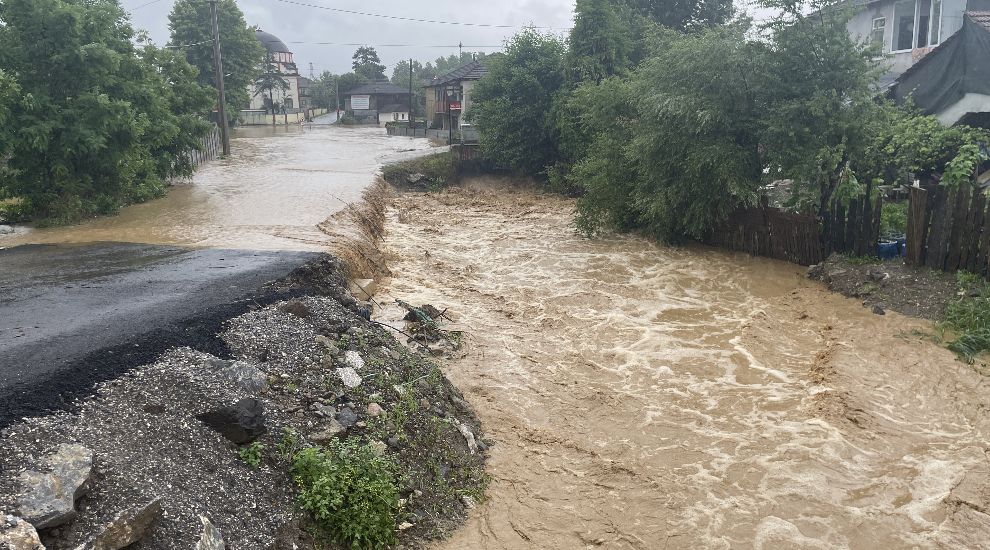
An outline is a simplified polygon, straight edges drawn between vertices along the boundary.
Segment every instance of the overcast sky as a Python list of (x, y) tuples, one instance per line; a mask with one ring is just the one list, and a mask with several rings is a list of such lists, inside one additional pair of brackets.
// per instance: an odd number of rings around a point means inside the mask
[[(551, 32), (566, 33), (572, 24), (575, 0), (381, 0), (374, 2), (363, 0), (237, 0), (248, 25), (256, 25), (282, 39), (292, 50), (301, 73), (308, 76), (311, 62), (317, 75), (327, 70), (337, 73), (349, 71), (355, 44), (375, 45), (387, 69), (386, 73), (389, 77), (397, 60), (413, 58), (424, 62), (457, 52), (457, 45), (463, 42), (466, 51), (496, 52), (505, 40), (521, 27), (530, 24), (543, 27), (552, 27)], [(169, 41), (168, 17), (175, 0), (120, 0), (123, 7), (130, 12), (135, 27), (148, 31), (155, 42), (162, 46)], [(336, 12), (311, 6), (318, 6), (406, 18), (505, 26), (511, 28), (500, 28), (418, 22)], [(316, 42), (328, 42), (347, 45), (321, 45)], [(399, 47), (385, 47), (390, 44), (410, 45)]]
[[(274, 0), (237, 0), (249, 25), (256, 25), (280, 38), (292, 49), (301, 74), (308, 75), (311, 62), (317, 75), (326, 69), (336, 73), (349, 71), (355, 46), (318, 45), (314, 42), (379, 45), (396, 44), (413, 45), (409, 47), (376, 47), (390, 75), (397, 60), (412, 58), (425, 61), (457, 52), (457, 44), (463, 42), (466, 51), (495, 52), (519, 27), (529, 24), (555, 28), (554, 32), (566, 33), (573, 20), (574, 0), (381, 0), (375, 3), (364, 0), (291, 0), (298, 3), (408, 18), (514, 26), (510, 28), (498, 28), (414, 22), (342, 13)], [(148, 31), (156, 43), (163, 45), (169, 40), (168, 19), (174, 0), (121, 0), (122, 6), (131, 13), (134, 27)]]

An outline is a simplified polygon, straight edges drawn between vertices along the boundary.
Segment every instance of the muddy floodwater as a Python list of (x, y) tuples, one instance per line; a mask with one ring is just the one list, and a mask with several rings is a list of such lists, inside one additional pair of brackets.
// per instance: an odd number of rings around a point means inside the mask
[[(447, 308), (467, 334), (463, 357), (446, 362), (445, 370), (478, 412), (492, 444), (492, 483), (487, 500), (472, 511), (468, 524), (437, 549), (582, 548), (856, 548), (990, 548), (990, 383), (919, 333), (931, 325), (895, 314), (876, 316), (856, 302), (828, 292), (796, 266), (698, 247), (666, 248), (635, 237), (589, 240), (575, 234), (571, 225), (573, 202), (517, 190), (494, 191), (477, 183), (438, 195), (402, 195), (395, 198), (389, 221), (388, 247), (393, 274), (376, 299), (385, 305), (395, 298)], [(395, 324), (403, 312), (389, 308), (382, 317)]]
[(0, 248), (28, 244), (57, 243), (120, 242), (261, 250), (325, 250), (326, 238), (317, 227), (320, 222), (359, 198), (363, 189), (374, 180), (378, 167), (383, 163), (419, 154), (430, 146), (427, 140), (387, 136), (382, 128), (345, 128), (318, 124), (286, 127), (248, 127), (234, 130), (231, 158), (206, 163), (188, 182), (175, 184), (165, 198), (125, 208), (116, 216), (94, 219), (74, 226), (44, 229), (19, 228), (13, 236), (0, 236)]

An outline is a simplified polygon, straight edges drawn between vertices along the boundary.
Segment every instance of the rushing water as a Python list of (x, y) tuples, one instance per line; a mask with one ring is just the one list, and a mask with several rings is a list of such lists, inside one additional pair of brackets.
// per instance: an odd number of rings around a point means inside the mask
[[(577, 236), (570, 225), (572, 202), (518, 190), (490, 191), (474, 188), (435, 195), (397, 196), (388, 227), (394, 277), (382, 287), (379, 303), (395, 298), (447, 308), (468, 332), (466, 355), (445, 365), (448, 374), (478, 411), (493, 445), (489, 499), (473, 512), (468, 524), (440, 549), (554, 548), (987, 548), (990, 544), (989, 397), (985, 380), (942, 348), (915, 334), (927, 326), (896, 314), (880, 316), (807, 280), (797, 266), (702, 248), (668, 249), (635, 237), (590, 240)], [(383, 316), (394, 324), (404, 311), (388, 309)]]
[(363, 189), (372, 182), (381, 163), (429, 149), (428, 140), (399, 137), (388, 138), (381, 128), (346, 128), (322, 125), (281, 127), (249, 127), (236, 130), (232, 138), (232, 157), (208, 163), (200, 168), (190, 181), (173, 186), (165, 198), (126, 208), (117, 216), (94, 219), (74, 226), (45, 229), (20, 228), (13, 236), (0, 236), (0, 247), (42, 243), (80, 243), (106, 241), (266, 250), (325, 250), (326, 238), (317, 228), (318, 224), (350, 202), (358, 200)]

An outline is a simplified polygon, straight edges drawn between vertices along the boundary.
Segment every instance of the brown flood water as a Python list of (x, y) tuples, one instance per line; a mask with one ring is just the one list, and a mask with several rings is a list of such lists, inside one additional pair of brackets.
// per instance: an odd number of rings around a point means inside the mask
[[(487, 501), (473, 511), (467, 525), (437, 549), (584, 548), (856, 548), (990, 548), (990, 421), (990, 385), (950, 353), (914, 334), (928, 325), (893, 313), (881, 317), (811, 281), (796, 266), (698, 247), (674, 250), (633, 237), (590, 240), (577, 236), (570, 225), (572, 202), (518, 190), (495, 193), (474, 186), (437, 195), (397, 196), (387, 222), (393, 278), (384, 284), (377, 301), (384, 304), (393, 298), (448, 307), (469, 333), (464, 357), (446, 363), (445, 370), (476, 408), (493, 446), (490, 469), (493, 479)], [(388, 309), (383, 315), (393, 323), (402, 312)]]
[(44, 229), (19, 228), (14, 235), (0, 237), (0, 247), (48, 243), (81, 243), (107, 241), (235, 249), (324, 251), (329, 241), (316, 226), (349, 203), (359, 200), (363, 189), (373, 181), (381, 163), (419, 154), (430, 147), (428, 140), (399, 137), (389, 138), (381, 128), (347, 128), (317, 124), (309, 126), (273, 127), (248, 127), (235, 130), (231, 158), (205, 163), (188, 182), (174, 185), (165, 198), (125, 208), (119, 215), (95, 219), (73, 226)]

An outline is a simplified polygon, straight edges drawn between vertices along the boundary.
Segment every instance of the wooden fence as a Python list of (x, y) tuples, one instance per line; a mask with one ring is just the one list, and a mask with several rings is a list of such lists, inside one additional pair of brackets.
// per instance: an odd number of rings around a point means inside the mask
[(222, 146), (219, 128), (215, 123), (205, 137), (203, 137), (201, 142), (202, 146), (201, 150), (194, 150), (189, 153), (191, 162), (194, 169), (206, 162), (220, 157), (222, 153)]
[(819, 263), (824, 258), (820, 238), (820, 226), (814, 215), (792, 213), (764, 206), (739, 209), (732, 213), (722, 225), (712, 232), (707, 242), (715, 246), (788, 261), (804, 265)]
[(922, 265), (949, 272), (964, 270), (986, 275), (990, 273), (990, 215), (987, 211), (988, 202), (983, 189), (967, 186), (957, 189), (950, 189), (944, 186), (936, 186), (928, 189), (912, 188), (909, 197), (906, 262), (912, 265)]
[(727, 220), (710, 234), (707, 242), (715, 246), (788, 261), (804, 265), (818, 264), (832, 252), (849, 252), (859, 255), (876, 254), (880, 227), (880, 199), (870, 197), (869, 191), (864, 199), (850, 201), (848, 206), (834, 205), (822, 223), (814, 214), (800, 214), (769, 207), (765, 202), (759, 207), (741, 208), (732, 213)]

